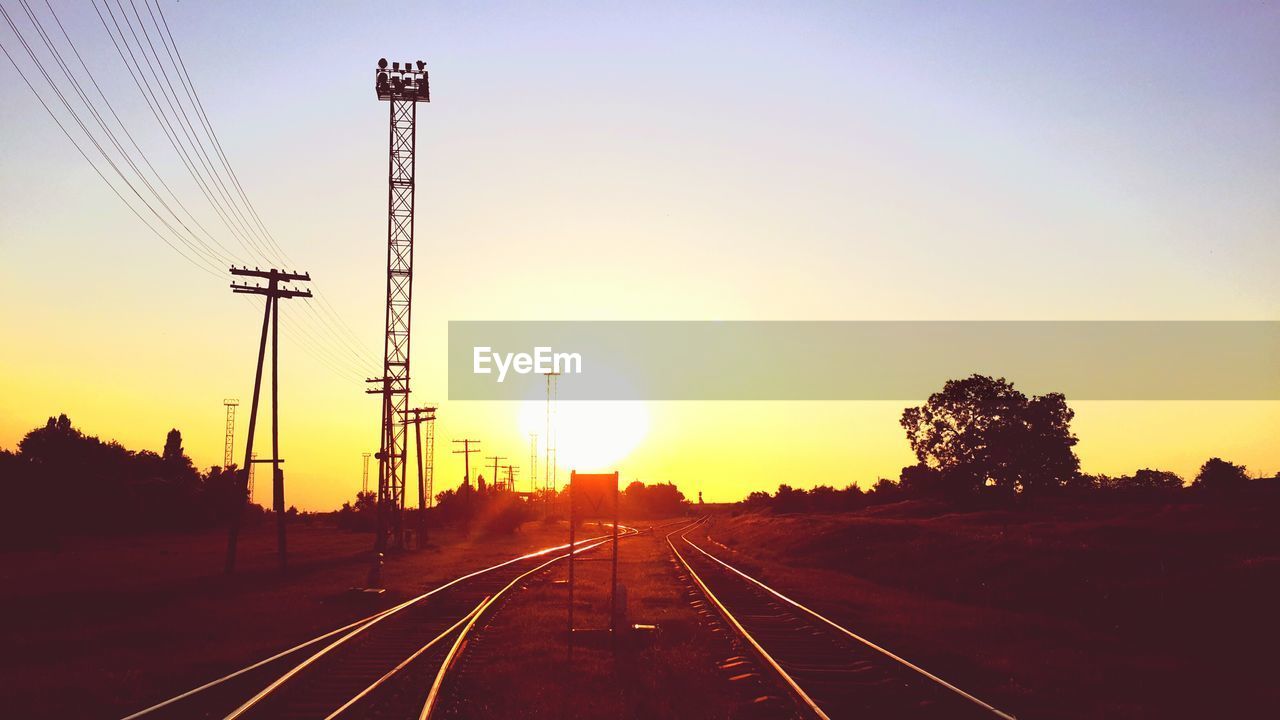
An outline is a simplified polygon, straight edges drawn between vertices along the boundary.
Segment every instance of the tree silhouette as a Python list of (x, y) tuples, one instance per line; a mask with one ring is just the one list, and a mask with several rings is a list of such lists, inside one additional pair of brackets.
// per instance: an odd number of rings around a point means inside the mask
[(193, 490), (199, 481), (198, 474), (191, 459), (185, 455), (180, 431), (175, 428), (168, 432), (161, 456), (163, 467), (164, 477), (169, 481), (177, 484), (188, 490)]
[(1181, 489), (1184, 485), (1183, 478), (1172, 472), (1145, 468), (1134, 472), (1132, 484), (1135, 488), (1146, 489)]
[(1103, 475), (1096, 476), (1095, 481), (1097, 488), (1103, 490), (1134, 491), (1163, 491), (1181, 489), (1184, 485), (1182, 477), (1174, 473), (1167, 471), (1145, 468), (1137, 471), (1132, 475), (1114, 477)]
[[(905, 409), (900, 421), (920, 465), (937, 472), (942, 480), (936, 486), (950, 493), (972, 493), (989, 487), (1009, 493), (1029, 492), (1064, 487), (1079, 478), (1079, 461), (1072, 449), (1078, 440), (1069, 430), (1074, 414), (1061, 394), (1053, 393), (1029, 398), (1006, 380), (976, 374), (964, 379), (948, 381), (940, 392), (932, 394), (924, 405)], [(910, 473), (913, 484), (930, 484), (926, 472), (917, 470)]]
[(170, 430), (167, 435), (165, 444), (162, 455), (163, 459), (167, 462), (180, 462), (185, 459), (185, 455), (180, 431), (175, 428)]
[(678, 488), (673, 483), (659, 483), (648, 485), (640, 481), (632, 481), (621, 493), (620, 504), (624, 512), (629, 515), (653, 517), (665, 517), (678, 515), (688, 511), (688, 501)]
[(202, 477), (183, 451), (180, 431), (170, 430), (161, 454), (146, 450), (133, 452), (115, 442), (84, 434), (64, 414), (49, 418), (45, 425), (29, 432), (20, 442), (17, 453), (3, 457), (0, 489), (10, 501), (0, 505), (0, 543), (35, 545), (52, 542), (54, 533), (127, 533), (159, 529), (175, 529), (205, 526), (223, 521), (233, 486), (219, 468)]
[(903, 493), (903, 489), (900, 483), (894, 481), (888, 478), (881, 477), (877, 479), (870, 490), (865, 494), (868, 500), (874, 504), (892, 502), (900, 500)]
[(1245, 467), (1221, 459), (1214, 456), (1204, 463), (1193, 483), (1193, 487), (1216, 492), (1237, 490), (1245, 486), (1249, 479)]
[(944, 494), (950, 489), (942, 472), (938, 469), (921, 462), (914, 465), (903, 467), (899, 477), (899, 484), (902, 490), (913, 495), (927, 495)]
[(808, 508), (806, 493), (803, 489), (797, 489), (785, 483), (780, 485), (773, 499), (773, 509), (781, 513), (805, 512)]

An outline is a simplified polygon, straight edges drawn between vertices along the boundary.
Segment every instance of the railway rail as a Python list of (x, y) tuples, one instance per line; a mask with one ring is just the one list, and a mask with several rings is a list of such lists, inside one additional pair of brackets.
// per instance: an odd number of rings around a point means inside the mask
[[(167, 700), (127, 716), (124, 720), (158, 720), (162, 718), (245, 720), (270, 718), (335, 720), (339, 718), (426, 718), (429, 708), (428, 688), (437, 687), (466, 632), (494, 601), (527, 578), (570, 556), (567, 544), (531, 553), (464, 575), (399, 604), (312, 639)], [(612, 535), (604, 535), (578, 541), (573, 551), (577, 555), (604, 545)], [(639, 531), (622, 526), (627, 536)]]
[(1014, 720), (1012, 716), (816, 612), (706, 551), (687, 536), (697, 526), (677, 529), (665, 537), (677, 559), (709, 603), (757, 657), (766, 672), (773, 674), (806, 715), (823, 719), (863, 717), (926, 718), (998, 718)]
[[(465, 647), (469, 634), (480, 617), (488, 612), (489, 608), (501, 600), (501, 596), (495, 596), (469, 620), (455, 640), (452, 648), (440, 665), (434, 681), (431, 686), (419, 720), (428, 720), (441, 717), (466, 717), (459, 709), (459, 703), (466, 700), (458, 695), (456, 685), (450, 688), (445, 684), (456, 680), (454, 668)], [(645, 532), (622, 525), (618, 526), (629, 530), (621, 537), (650, 533), (675, 525), (680, 525), (681, 529), (693, 527), (702, 520), (681, 519), (648, 528)]]

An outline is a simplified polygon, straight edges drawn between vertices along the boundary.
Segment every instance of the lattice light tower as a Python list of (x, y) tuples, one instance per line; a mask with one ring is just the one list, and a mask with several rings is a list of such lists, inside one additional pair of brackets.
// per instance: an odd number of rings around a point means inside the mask
[(435, 425), (436, 417), (434, 413), (427, 419), (425, 435), (425, 477), (426, 503), (427, 507), (434, 507), (434, 460), (435, 436)]
[(536, 496), (537, 490), (536, 486), (538, 474), (537, 465), (538, 435), (534, 432), (529, 433), (530, 441), (530, 461), (529, 465), (530, 471), (530, 492), (529, 497), (531, 500)]
[(230, 468), (233, 462), (234, 446), (234, 430), (236, 410), (238, 404), (238, 399), (224, 399), (223, 403), (226, 409), (225, 430), (224, 455), (224, 469)]
[(379, 60), (375, 75), (375, 87), (378, 100), (389, 102), (390, 122), (389, 146), (387, 278), (383, 376), (373, 381), (382, 386), (369, 392), (382, 395), (381, 446), (378, 454), (379, 476), (376, 548), (380, 551), (386, 548), (388, 537), (397, 548), (403, 547), (403, 517), (407, 452), (407, 430), (402, 420), (408, 407), (410, 372), (410, 325), (412, 293), (416, 104), (429, 101), (428, 76), (424, 62), (388, 64), (386, 58)]
[(255, 470), (258, 453), (254, 452), (251, 456), (250, 463), (248, 469), (247, 489), (246, 491), (249, 501), (252, 502), (254, 497), (255, 487)]

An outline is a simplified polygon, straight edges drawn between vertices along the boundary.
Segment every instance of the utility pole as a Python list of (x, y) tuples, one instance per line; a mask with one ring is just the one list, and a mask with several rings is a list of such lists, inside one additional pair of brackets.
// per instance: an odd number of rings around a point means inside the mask
[(369, 460), (371, 456), (369, 452), (362, 453), (363, 463), (362, 486), (362, 494), (368, 493)]
[(497, 490), (499, 482), (498, 479), (499, 461), (507, 459), (505, 456), (486, 456), (486, 459), (493, 461), (493, 474), (491, 477), (491, 481), (494, 490)]
[(419, 547), (423, 547), (427, 537), (426, 508), (426, 498), (428, 491), (425, 483), (424, 462), (421, 425), (425, 422), (432, 423), (435, 419), (436, 406), (425, 406), (406, 410), (405, 425), (412, 423), (415, 427), (418, 474), (418, 539)]
[[(388, 544), (388, 536), (394, 548), (403, 548), (404, 468), (407, 464), (407, 444), (403, 424), (397, 421), (394, 428), (384, 433), (380, 440), (380, 449), (373, 455), (378, 461), (378, 487), (375, 516), (375, 557), (381, 557)], [(365, 390), (369, 394), (381, 395), (383, 412), (399, 403), (400, 398), (407, 402), (407, 392), (402, 394), (394, 391), (394, 379), (389, 376), (370, 378), (366, 382), (381, 384), (379, 388)], [(389, 450), (393, 445), (399, 448), (397, 452)]]
[(389, 102), (389, 131), (387, 269), (383, 376), (375, 380), (381, 387), (370, 392), (382, 395), (382, 406), (378, 477), (379, 483), (375, 556), (386, 550), (389, 531), (396, 548), (403, 547), (403, 517), (407, 428), (402, 421), (408, 406), (410, 375), (410, 326), (412, 301), (416, 123), (416, 105), (421, 102), (429, 102), (429, 86), (425, 63), (418, 61), (415, 68), (409, 63), (392, 63), (390, 69), (385, 58), (379, 60), (374, 76), (377, 100)]
[(471, 439), (463, 439), (461, 440), (453, 440), (452, 443), (459, 443), (463, 444), (463, 450), (453, 450), (452, 454), (464, 454), (464, 486), (470, 488), (471, 485), (469, 473), (469, 454), (479, 452), (479, 449), (471, 447), (473, 443), (478, 445), (479, 440)]
[(509, 492), (514, 492), (515, 484), (515, 476), (518, 474), (519, 466), (507, 465), (502, 467), (506, 472), (505, 489)]
[(237, 399), (224, 399), (223, 403), (225, 407), (226, 416), (225, 423), (224, 464), (223, 466), (224, 470), (229, 470), (232, 465), (234, 450), (234, 428), (236, 409), (239, 403)]
[(538, 434), (530, 432), (530, 477), (530, 501), (536, 495), (537, 463)]
[(232, 515), (225, 566), (226, 573), (234, 572), (238, 536), (243, 508), (248, 499), (248, 473), (254, 458), (253, 449), (268, 329), (270, 325), (272, 352), (272, 456), (270, 460), (273, 471), (273, 507), (277, 517), (278, 554), (282, 573), (287, 566), (283, 475), (279, 467), (281, 460), (279, 450), (278, 419), (278, 304), (280, 299), (311, 298), (311, 291), (281, 285), (286, 282), (310, 281), (309, 274), (272, 269), (267, 270), (232, 267), (229, 272), (234, 276), (258, 278), (267, 281), (267, 286), (231, 283), (232, 293), (261, 295), (266, 297), (245, 452), (244, 482), (240, 485), (241, 495)]
[(558, 381), (559, 372), (546, 372), (546, 396), (547, 400), (546, 411), (545, 451), (546, 455), (544, 467), (544, 494), (546, 497), (548, 515), (554, 502), (554, 437), (552, 422), (553, 414), (553, 402), (555, 395), (553, 387)]

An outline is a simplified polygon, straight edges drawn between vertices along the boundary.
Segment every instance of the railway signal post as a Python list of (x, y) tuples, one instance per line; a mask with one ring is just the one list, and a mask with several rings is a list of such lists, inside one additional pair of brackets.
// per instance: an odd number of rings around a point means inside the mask
[(608, 630), (612, 647), (617, 649), (617, 581), (618, 559), (618, 487), (619, 473), (601, 474), (582, 474), (572, 471), (568, 488), (569, 498), (569, 553), (567, 562), (568, 568), (568, 608), (567, 641), (568, 659), (572, 661), (575, 627), (574, 610), (576, 521), (580, 519), (608, 517), (610, 502), (613, 528), (611, 542), (612, 547), (609, 598), (609, 619)]

